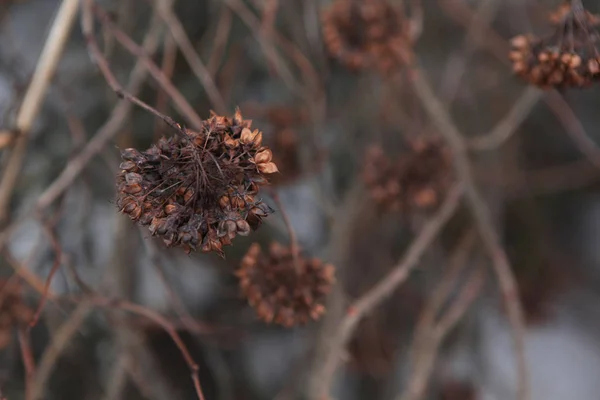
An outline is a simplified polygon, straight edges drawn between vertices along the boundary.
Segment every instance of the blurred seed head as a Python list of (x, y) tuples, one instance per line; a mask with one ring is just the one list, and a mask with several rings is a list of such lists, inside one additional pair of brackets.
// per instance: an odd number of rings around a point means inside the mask
[(322, 24), (324, 43), (331, 56), (337, 59), (349, 69), (355, 71), (374, 68), (386, 75), (394, 71), (400, 66), (410, 63), (412, 59), (412, 40), (408, 21), (399, 9), (386, 0), (335, 0), (329, 9), (325, 10), (322, 15)]
[(333, 266), (315, 258), (298, 257), (298, 265), (294, 265), (294, 259), (290, 248), (273, 242), (266, 253), (262, 251), (259, 244), (254, 243), (242, 260), (240, 268), (236, 273), (239, 279), (241, 291), (256, 312), (259, 318), (268, 323), (275, 323), (288, 327), (319, 319), (325, 312), (325, 299), (335, 281)]
[(380, 146), (372, 146), (366, 152), (363, 169), (363, 179), (372, 198), (382, 210), (388, 212), (422, 210), (427, 210), (437, 207), (453, 181), (453, 173), (451, 153), (445, 144), (436, 138), (420, 138), (410, 143), (410, 152), (402, 155), (394, 162), (388, 157)]
[(540, 38), (531, 34), (518, 35), (511, 40), (511, 49), (509, 55), (514, 73), (533, 85), (543, 88), (586, 87), (592, 84), (600, 76), (600, 55), (598, 51), (599, 36), (596, 28), (600, 22), (600, 18), (585, 10), (573, 9), (570, 2), (565, 2), (549, 15), (549, 20), (556, 30), (551, 34)]

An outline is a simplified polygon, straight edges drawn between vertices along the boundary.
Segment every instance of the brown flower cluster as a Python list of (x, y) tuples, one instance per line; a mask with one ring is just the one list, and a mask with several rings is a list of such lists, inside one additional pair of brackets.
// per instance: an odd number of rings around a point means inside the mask
[(416, 208), (423, 210), (437, 206), (453, 180), (451, 154), (446, 146), (436, 139), (420, 139), (411, 143), (411, 153), (401, 156), (395, 163), (388, 158), (381, 147), (373, 146), (367, 151), (364, 163), (363, 178), (373, 200), (385, 211), (408, 211)]
[(555, 11), (550, 14), (549, 20), (555, 27), (555, 31), (550, 35), (540, 38), (530, 34), (516, 36), (511, 41), (511, 50), (509, 56), (515, 73), (531, 84), (544, 88), (587, 87), (600, 77), (600, 57), (597, 46), (600, 37), (595, 29), (600, 23), (600, 18), (583, 9), (572, 7), (571, 2), (566, 2)]
[(117, 179), (117, 205), (121, 211), (140, 224), (148, 227), (152, 234), (160, 236), (168, 247), (181, 245), (187, 252), (197, 248), (204, 252), (214, 252), (223, 255), (222, 247), (229, 244), (236, 235), (248, 235), (252, 229), (257, 229), (263, 219), (273, 210), (258, 197), (259, 188), (268, 182), (264, 176), (278, 171), (270, 149), (262, 145), (262, 132), (251, 129), (251, 121), (243, 119), (238, 109), (232, 119), (212, 113), (210, 118), (204, 121), (199, 133), (185, 128), (185, 135), (162, 138), (148, 150), (141, 152), (132, 148), (122, 151), (122, 161)]
[(325, 312), (325, 298), (335, 281), (333, 266), (315, 258), (308, 259), (299, 255), (295, 260), (290, 248), (276, 243), (272, 243), (267, 253), (262, 252), (258, 244), (254, 242), (242, 260), (240, 269), (236, 273), (240, 281), (241, 291), (255, 309), (259, 318), (269, 323), (273, 322), (288, 327), (306, 323), (310, 320), (318, 320)]
[(400, 11), (389, 2), (385, 0), (336, 0), (329, 9), (324, 11), (322, 15), (322, 26), (325, 45), (330, 54), (337, 59), (348, 68), (355, 71), (375, 67), (384, 74), (388, 74), (400, 66), (409, 63), (412, 58), (411, 45), (412, 45), (407, 22)]
[(4, 348), (10, 343), (12, 334), (11, 331), (16, 326), (26, 326), (32, 319), (34, 314), (33, 310), (26, 305), (22, 300), (20, 292), (20, 285), (2, 279), (0, 282), (0, 349)]

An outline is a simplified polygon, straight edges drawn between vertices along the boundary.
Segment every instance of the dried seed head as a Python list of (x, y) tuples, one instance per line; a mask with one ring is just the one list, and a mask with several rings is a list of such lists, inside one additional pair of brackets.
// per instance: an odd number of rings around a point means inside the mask
[(395, 164), (385, 155), (383, 149), (377, 145), (368, 149), (365, 158), (363, 173), (363, 179), (374, 201), (385, 211), (410, 211), (414, 209), (426, 210), (436, 207), (451, 184), (453, 178), (451, 156), (446, 146), (436, 139), (419, 139), (411, 143), (411, 152), (400, 157)]
[(324, 11), (322, 15), (323, 36), (326, 47), (330, 54), (351, 70), (360, 70), (375, 67), (384, 74), (389, 74), (402, 65), (412, 62), (412, 44), (415, 39), (410, 37), (409, 21), (403, 18), (403, 13), (386, 0), (335, 0), (328, 10)]
[(198, 247), (205, 252), (213, 251), (222, 255), (222, 246), (229, 245), (236, 234), (247, 235), (251, 228), (257, 229), (262, 219), (273, 211), (256, 196), (260, 187), (268, 182), (264, 175), (272, 174), (278, 171), (270, 150), (262, 145), (262, 133), (257, 130), (251, 131), (251, 121), (243, 119), (238, 109), (233, 118), (211, 114), (198, 132), (185, 129), (186, 136), (164, 137), (149, 149), (142, 152), (135, 149), (122, 150), (121, 170), (117, 177), (117, 203), (119, 210), (141, 225), (148, 225), (152, 234), (161, 236), (167, 246), (181, 246), (188, 252)]
[(599, 35), (595, 28), (600, 24), (600, 18), (584, 10), (572, 7), (571, 2), (564, 2), (557, 10), (550, 14), (549, 20), (555, 27), (555, 31), (550, 35), (540, 38), (530, 35), (518, 35), (511, 40), (511, 49), (509, 57), (513, 64), (513, 72), (531, 84), (544, 88), (559, 87), (586, 87), (592, 84), (594, 80), (598, 79), (600, 72), (597, 67), (600, 60), (600, 55), (598, 51)]
[(236, 273), (239, 279), (241, 291), (262, 320), (269, 323), (273, 322), (288, 327), (306, 323), (311, 320), (318, 320), (325, 312), (324, 300), (335, 281), (334, 272), (334, 267), (317, 259), (307, 259), (299, 255), (296, 266), (290, 249), (274, 242), (265, 255), (258, 244), (254, 242), (242, 260), (240, 268)]

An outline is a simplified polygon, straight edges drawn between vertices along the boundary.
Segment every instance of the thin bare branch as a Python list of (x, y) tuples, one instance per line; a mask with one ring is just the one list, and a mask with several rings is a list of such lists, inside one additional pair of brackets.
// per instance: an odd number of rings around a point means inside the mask
[[(76, 179), (87, 165), (120, 131), (131, 111), (133, 103), (126, 101), (120, 101), (115, 107), (107, 121), (101, 126), (95, 135), (86, 145), (67, 165), (60, 174), (40, 196), (36, 204), (37, 210), (44, 210), (56, 200)], [(131, 94), (136, 94), (141, 88), (147, 76), (147, 72), (143, 60), (139, 59), (131, 72), (126, 91)], [(147, 54), (153, 54), (158, 47), (160, 36), (160, 22), (155, 15), (143, 41), (143, 51)]]
[(421, 70), (416, 70), (412, 77), (413, 88), (420, 101), (440, 133), (447, 141), (453, 152), (455, 167), (458, 177), (465, 186), (467, 200), (482, 239), (491, 259), (500, 288), (504, 304), (506, 308), (513, 338), (515, 353), (517, 377), (518, 382), (517, 395), (518, 400), (526, 400), (530, 398), (529, 375), (526, 359), (524, 340), (526, 330), (522, 306), (519, 299), (518, 288), (512, 269), (493, 224), (488, 210), (474, 182), (469, 161), (465, 140), (441, 102), (436, 96)]
[(33, 380), (31, 389), (29, 396), (26, 400), (43, 400), (47, 382), (60, 356), (72, 341), (72, 338), (86, 318), (91, 312), (93, 308), (90, 302), (83, 300), (79, 304), (69, 318), (57, 331), (54, 336), (52, 341), (45, 350), (39, 363), (38, 368)]
[(227, 108), (223, 99), (216, 85), (211, 74), (200, 58), (184, 29), (182, 24), (170, 7), (164, 7), (159, 4), (158, 9), (159, 13), (167, 25), (173, 38), (177, 44), (186, 60), (190, 66), (192, 71), (204, 87), (208, 97), (218, 113), (223, 114), (227, 113)]
[(323, 364), (318, 372), (319, 380), (311, 389), (310, 399), (321, 399), (327, 396), (336, 371), (346, 346), (357, 326), (364, 316), (380, 304), (401, 284), (408, 278), (410, 273), (418, 264), (422, 256), (436, 238), (445, 225), (455, 213), (460, 203), (463, 193), (463, 188), (462, 184), (456, 184), (450, 191), (438, 211), (428, 220), (399, 261), (386, 276), (373, 287), (349, 306), (345, 316), (339, 324), (337, 330), (332, 336), (323, 359)]
[(8, 210), (11, 198), (21, 170), (29, 140), (29, 132), (38, 113), (50, 82), (55, 72), (69, 34), (74, 23), (79, 5), (79, 0), (63, 0), (51, 28), (39, 59), (32, 79), (17, 115), (15, 128), (18, 135), (0, 182), (0, 225), (4, 224), (8, 217)]
[(499, 147), (515, 133), (518, 128), (531, 112), (534, 106), (538, 103), (544, 92), (532, 86), (528, 86), (521, 95), (504, 118), (498, 122), (491, 132), (481, 136), (471, 139), (468, 145), (472, 150), (490, 150)]

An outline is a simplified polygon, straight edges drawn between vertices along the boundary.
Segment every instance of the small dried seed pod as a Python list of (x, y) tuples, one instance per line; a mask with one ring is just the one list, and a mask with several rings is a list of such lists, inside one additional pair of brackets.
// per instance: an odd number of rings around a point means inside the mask
[(242, 260), (240, 268), (236, 273), (239, 279), (241, 291), (256, 312), (259, 318), (268, 323), (275, 323), (288, 327), (319, 319), (325, 312), (325, 299), (335, 281), (334, 267), (317, 259), (306, 259), (300, 255), (297, 259), (298, 264), (295, 264), (290, 248), (284, 247), (277, 243), (272, 244), (268, 252), (263, 253), (258, 244), (254, 243), (250, 248)]

